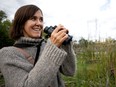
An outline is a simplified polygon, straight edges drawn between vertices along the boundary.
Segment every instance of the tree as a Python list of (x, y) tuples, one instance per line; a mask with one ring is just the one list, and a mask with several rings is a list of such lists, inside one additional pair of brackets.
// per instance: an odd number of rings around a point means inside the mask
[(9, 38), (9, 29), (11, 25), (11, 24), (10, 20), (8, 20), (5, 12), (4, 11), (0, 11), (0, 48), (3, 48), (1, 47), (12, 45), (14, 41)]
[(82, 37), (79, 41), (79, 45), (82, 47), (87, 47), (88, 45), (88, 41), (86, 40)]
[(0, 10), (0, 22), (7, 18), (6, 13), (4, 11)]

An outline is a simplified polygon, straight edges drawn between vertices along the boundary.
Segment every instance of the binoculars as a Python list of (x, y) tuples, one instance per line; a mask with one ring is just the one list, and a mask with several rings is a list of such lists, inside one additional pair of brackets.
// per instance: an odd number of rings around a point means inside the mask
[[(48, 26), (50, 27), (46, 26), (44, 29), (44, 31), (47, 35), (48, 36), (49, 36), (50, 38), (51, 34), (57, 26), (52, 27), (54, 26)], [(68, 34), (68, 38), (63, 42), (63, 45), (69, 44), (72, 40), (73, 37), (72, 36)]]

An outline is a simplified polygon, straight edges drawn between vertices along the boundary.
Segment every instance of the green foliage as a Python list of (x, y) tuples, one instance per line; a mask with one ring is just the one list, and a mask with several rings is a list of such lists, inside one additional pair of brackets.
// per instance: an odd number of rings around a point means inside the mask
[(88, 44), (86, 48), (79, 45), (79, 46), (75, 45), (79, 48), (75, 48), (75, 49), (79, 49), (77, 57), (77, 72), (74, 77), (67, 77), (63, 76), (66, 84), (66, 87), (116, 87), (116, 58), (115, 60), (116, 54), (116, 44), (114, 40), (113, 42), (115, 43), (106, 43), (108, 42), (104, 43), (104, 42), (99, 43), (97, 42), (93, 44)]
[(6, 14), (2, 11), (0, 11), (0, 48), (3, 48), (1, 47), (12, 45), (14, 41), (9, 38), (9, 29), (11, 25), (11, 23), (9, 19), (8, 21)]
[(4, 11), (0, 10), (0, 22), (7, 18), (6, 13)]

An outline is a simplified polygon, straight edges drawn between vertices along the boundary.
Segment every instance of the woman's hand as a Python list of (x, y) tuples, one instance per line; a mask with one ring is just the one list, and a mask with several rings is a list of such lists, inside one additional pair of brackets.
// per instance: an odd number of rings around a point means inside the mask
[(67, 35), (68, 30), (62, 25), (60, 25), (62, 24), (58, 25), (52, 33), (50, 38), (51, 42), (57, 46), (58, 47), (60, 47), (64, 41), (68, 38), (68, 33)]

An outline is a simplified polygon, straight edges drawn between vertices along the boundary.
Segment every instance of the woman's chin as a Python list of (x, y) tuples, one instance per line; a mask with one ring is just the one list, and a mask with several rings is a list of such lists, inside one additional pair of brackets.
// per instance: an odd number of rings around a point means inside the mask
[(40, 36), (35, 36), (33, 37), (32, 38), (38, 39), (42, 37)]

